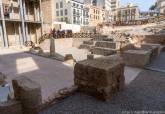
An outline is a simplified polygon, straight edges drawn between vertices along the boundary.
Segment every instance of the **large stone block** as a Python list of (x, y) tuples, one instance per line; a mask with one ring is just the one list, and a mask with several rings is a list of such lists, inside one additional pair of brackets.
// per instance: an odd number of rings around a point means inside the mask
[(97, 55), (101, 55), (106, 56), (112, 55), (117, 53), (117, 50), (116, 49), (104, 48), (100, 47), (96, 47), (92, 49), (92, 53)]
[(72, 54), (66, 54), (64, 58), (64, 63), (68, 64), (72, 66), (74, 66), (76, 62), (77, 61), (73, 58)]
[(84, 41), (83, 44), (92, 45), (94, 45), (94, 41)]
[(98, 47), (108, 48), (117, 49), (119, 50), (120, 48), (120, 42), (115, 42), (103, 41), (99, 41), (97, 42), (96, 42), (95, 46)]
[(5, 82), (6, 76), (4, 74), (0, 72), (0, 85), (1, 85)]
[(149, 63), (150, 61), (150, 59), (151, 51), (141, 50), (128, 50), (123, 53), (124, 63), (125, 61), (126, 65), (136, 67), (143, 67)]
[(81, 45), (80, 45), (79, 49), (84, 49), (91, 50), (94, 46), (93, 45), (83, 44)]
[(94, 55), (92, 54), (88, 54), (87, 57), (88, 60), (90, 60), (94, 59)]
[(160, 51), (160, 49), (161, 45), (159, 44), (154, 44), (146, 43), (148, 44), (143, 44), (142, 43), (141, 48), (145, 50), (149, 50), (153, 53), (151, 53), (151, 57), (150, 60), (153, 61), (158, 55), (159, 57)]
[(37, 111), (37, 109), (41, 104), (42, 102), (41, 89), (40, 85), (35, 82), (24, 76), (20, 76), (22, 77), (14, 78), (16, 79), (12, 80), (13, 85), (14, 93), (16, 100), (20, 101), (22, 105), (23, 109), (23, 111), (27, 113), (28, 112), (32, 114), (34, 113), (31, 113)]
[(0, 104), (0, 114), (24, 114), (22, 112), (22, 108), (21, 103), (15, 100), (12, 100), (7, 102), (1, 103)]
[(92, 60), (86, 60), (78, 62), (75, 66), (74, 71), (74, 75), (75, 75), (74, 79), (75, 85), (77, 85), (80, 91), (84, 92), (90, 95), (94, 96), (99, 99), (104, 100), (109, 100), (118, 92), (124, 88), (124, 84), (125, 80), (124, 75), (124, 64), (121, 58), (117, 55), (113, 55), (113, 56), (106, 57), (94, 59)]

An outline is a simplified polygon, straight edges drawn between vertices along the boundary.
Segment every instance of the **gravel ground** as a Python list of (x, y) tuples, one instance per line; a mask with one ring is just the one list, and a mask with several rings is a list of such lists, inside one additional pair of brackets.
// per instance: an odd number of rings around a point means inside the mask
[[(131, 112), (124, 112), (127, 111), (164, 111), (162, 114), (165, 114), (165, 97), (164, 98), (165, 92), (165, 73), (156, 72), (147, 70), (144, 70), (133, 81), (128, 85), (126, 87), (124, 91), (119, 93), (118, 96), (114, 97), (111, 101), (107, 102), (105, 102), (99, 101), (92, 97), (85, 95), (81, 93), (77, 93), (74, 95), (49, 108), (39, 113), (42, 114), (128, 114)], [(141, 114), (142, 112), (138, 113)]]

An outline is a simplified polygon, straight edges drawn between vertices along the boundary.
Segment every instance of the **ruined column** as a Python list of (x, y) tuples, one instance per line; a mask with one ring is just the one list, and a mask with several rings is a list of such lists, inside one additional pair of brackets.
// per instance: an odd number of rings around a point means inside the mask
[(50, 56), (54, 56), (55, 54), (55, 41), (53, 37), (51, 37), (50, 40)]

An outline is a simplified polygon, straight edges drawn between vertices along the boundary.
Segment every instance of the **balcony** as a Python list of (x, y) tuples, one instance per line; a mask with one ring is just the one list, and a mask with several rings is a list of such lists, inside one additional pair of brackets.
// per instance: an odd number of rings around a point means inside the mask
[(9, 15), (9, 19), (19, 20), (20, 18), (20, 14), (18, 13), (10, 13)]
[(19, 5), (18, 1), (12, 1), (12, 6), (15, 7), (19, 7)]
[(83, 14), (79, 13), (73, 13), (74, 16), (77, 16), (79, 17)]
[(34, 15), (26, 15), (25, 18), (26, 21), (36, 21), (34, 19)]
[(8, 4), (3, 4), (4, 16), (5, 19), (18, 20), (20, 20), (20, 16), (19, 9), (18, 7), (13, 7), (11, 10), (11, 6)]

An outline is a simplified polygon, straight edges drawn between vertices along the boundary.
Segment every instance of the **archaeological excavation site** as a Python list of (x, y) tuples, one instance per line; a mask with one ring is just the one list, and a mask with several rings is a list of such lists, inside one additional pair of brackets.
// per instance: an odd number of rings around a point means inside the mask
[(143, 0), (139, 4), (136, 0), (132, 3), (126, 4), (127, 0), (37, 0), (0, 0), (0, 114), (165, 114), (165, 0), (151, 0), (150, 7), (146, 5), (142, 7)]

